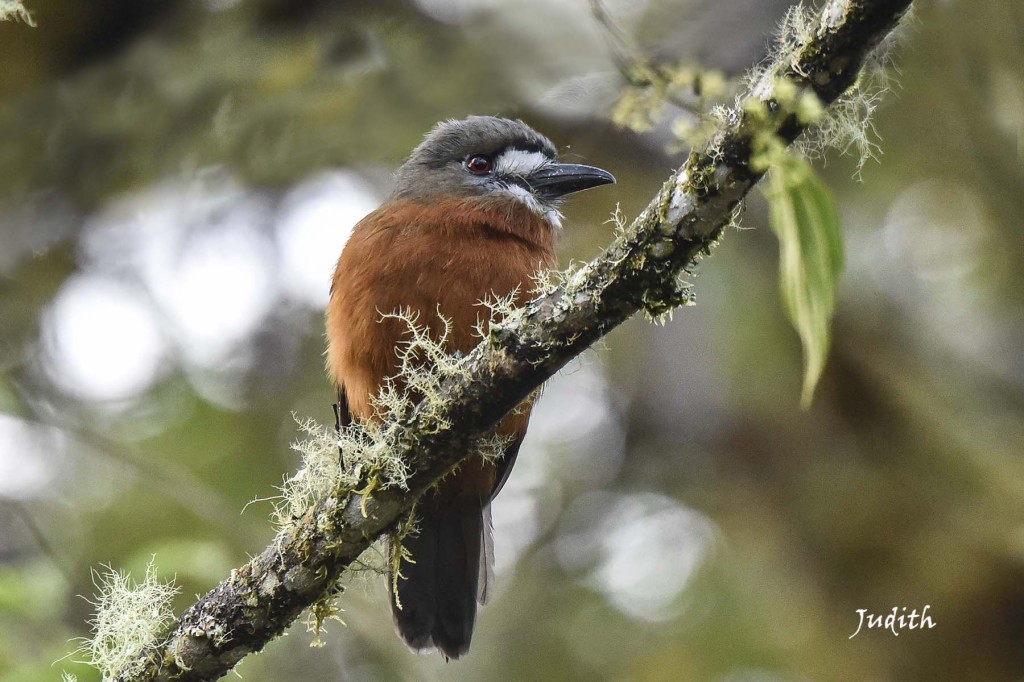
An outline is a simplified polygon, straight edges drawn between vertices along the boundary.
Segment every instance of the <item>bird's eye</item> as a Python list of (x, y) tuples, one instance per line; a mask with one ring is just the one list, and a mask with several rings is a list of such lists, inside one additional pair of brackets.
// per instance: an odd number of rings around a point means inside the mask
[(485, 155), (478, 154), (468, 157), (465, 163), (467, 169), (471, 172), (478, 175), (484, 175), (490, 172), (493, 168), (493, 159)]

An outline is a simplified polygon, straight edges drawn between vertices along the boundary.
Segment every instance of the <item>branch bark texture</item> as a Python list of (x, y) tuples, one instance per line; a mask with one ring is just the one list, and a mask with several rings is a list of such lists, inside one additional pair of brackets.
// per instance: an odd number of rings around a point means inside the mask
[[(636, 313), (663, 314), (688, 300), (677, 279), (700, 260), (730, 221), (733, 210), (764, 173), (751, 165), (755, 136), (770, 132), (791, 143), (806, 129), (797, 115), (781, 108), (770, 87), (745, 96), (703, 150), (692, 152), (633, 223), (597, 258), (575, 273), (571, 280), (530, 303), (522, 315), (497, 327), (464, 361), (465, 377), (446, 383), (444, 413), (428, 415), (417, 408), (405, 419), (387, 424), (400, 442), (400, 456), (411, 465), (407, 490), (380, 488), (366, 496), (341, 490), (310, 509), (265, 550), (184, 611), (163, 643), (140, 654), (141, 672), (119, 680), (213, 680), (222, 676), (247, 655), (258, 651), (333, 587), (342, 571), (378, 536), (396, 527), (418, 497), (473, 449), (474, 441), (531, 392), (592, 343)], [(909, 7), (912, 0), (831, 0), (819, 13), (805, 41), (775, 59), (767, 71), (768, 79), (786, 78), (830, 104), (853, 84), (865, 59)]]

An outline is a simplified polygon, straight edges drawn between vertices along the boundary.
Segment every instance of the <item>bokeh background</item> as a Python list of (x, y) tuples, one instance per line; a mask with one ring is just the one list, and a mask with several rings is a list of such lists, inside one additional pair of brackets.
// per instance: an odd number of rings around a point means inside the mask
[[(898, 84), (874, 118), (881, 154), (855, 182), (856, 159), (833, 154), (818, 166), (838, 197), (848, 254), (829, 363), (812, 408), (801, 411), (799, 339), (786, 323), (777, 291), (777, 248), (760, 198), (751, 199), (741, 229), (729, 232), (695, 279), (698, 304), (662, 327), (634, 319), (549, 382), (511, 480), (495, 504), (499, 593), (481, 615), (471, 655), (455, 664), (408, 653), (393, 636), (381, 579), (354, 586), (341, 598), (346, 626), (330, 622), (324, 649), (300, 625), (237, 668), (245, 680), (1020, 680), (1024, 662), (1024, 4), (922, 1), (897, 54)], [(267, 499), (296, 466), (294, 414), (330, 422), (331, 391), (323, 371), (322, 314), (330, 271), (352, 225), (386, 194), (392, 170), (435, 121), (479, 112), (519, 116), (550, 135), (567, 156), (610, 168), (620, 184), (573, 198), (563, 239), (563, 262), (592, 258), (612, 236), (607, 219), (617, 202), (630, 217), (643, 207), (676, 163), (665, 125), (643, 136), (612, 125), (609, 114), (623, 86), (603, 33), (583, 0), (28, 0), (37, 25), (0, 24), (0, 680), (54, 680), (64, 668), (92, 681), (98, 674), (63, 658), (88, 631), (93, 570), (105, 563), (140, 576), (150, 558), (182, 587), (179, 610), (272, 539)], [(665, 62), (701, 64), (736, 76), (763, 55), (773, 26), (790, 3), (780, 0), (608, 0), (607, 11), (645, 54)], [(859, 607), (878, 613), (927, 605), (937, 627), (927, 631), (854, 633)]]

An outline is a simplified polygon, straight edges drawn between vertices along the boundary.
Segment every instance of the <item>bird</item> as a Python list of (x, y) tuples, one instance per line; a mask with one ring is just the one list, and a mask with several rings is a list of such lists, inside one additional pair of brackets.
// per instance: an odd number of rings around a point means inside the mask
[[(379, 207), (356, 224), (336, 264), (326, 314), (327, 370), (337, 388), (339, 429), (354, 420), (368, 425), (381, 418), (374, 401), (388, 381), (401, 386), (399, 347), (408, 340), (408, 325), (388, 314), (400, 310), (412, 315), (450, 353), (466, 353), (479, 343), (476, 324), (489, 319), (484, 300), (510, 296), (518, 306), (526, 302), (533, 276), (557, 265), (555, 249), (562, 218), (560, 208), (568, 194), (615, 182), (613, 174), (594, 166), (560, 162), (554, 143), (522, 121), (492, 116), (471, 116), (465, 119), (443, 121), (434, 126), (395, 173), (393, 189)], [(525, 435), (532, 405), (529, 399), (497, 424), (493, 433), (506, 437), (503, 455), (490, 463), (473, 454), (416, 503), (418, 531), (403, 539), (404, 557), (389, 599), (396, 631), (413, 651), (437, 650), (447, 659), (457, 659), (469, 650), (479, 603), (483, 604), (494, 576), (490, 504), (507, 480)]]

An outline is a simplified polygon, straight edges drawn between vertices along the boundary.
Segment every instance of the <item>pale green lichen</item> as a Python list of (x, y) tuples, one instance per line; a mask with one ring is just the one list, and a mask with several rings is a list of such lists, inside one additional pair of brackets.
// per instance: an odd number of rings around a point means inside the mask
[(387, 546), (389, 551), (387, 573), (390, 577), (390, 588), (396, 606), (401, 610), (402, 606), (398, 588), (399, 579), (405, 577), (401, 572), (402, 562), (415, 564), (415, 560), (403, 540), (411, 534), (416, 534), (419, 530), (417, 515), (414, 508), (406, 518), (400, 527), (389, 539)]
[[(442, 416), (446, 402), (443, 390), (445, 382), (464, 376), (462, 353), (449, 353), (446, 348), (451, 331), (451, 321), (439, 313), (437, 329), (433, 330), (419, 323), (419, 316), (408, 309), (382, 315), (383, 320), (398, 320), (406, 326), (407, 335), (397, 348), (399, 369), (395, 376), (386, 380), (373, 402), (376, 419), (368, 422), (353, 421), (338, 432), (310, 419), (296, 419), (305, 437), (291, 446), (302, 456), (302, 464), (296, 474), (285, 480), (275, 501), (274, 518), (279, 527), (284, 528), (329, 496), (340, 491), (362, 494), (364, 501), (378, 488), (406, 488), (409, 472), (407, 463), (401, 458), (397, 432), (384, 426), (405, 419), (415, 405), (419, 404), (420, 414), (432, 421), (439, 431), (453, 426)], [(514, 304), (515, 291), (508, 296), (480, 302), (489, 312), (489, 322), (477, 324), (477, 334), (482, 335), (520, 313)], [(501, 456), (510, 442), (507, 436), (489, 435), (478, 439), (475, 445), (476, 454), (489, 461)]]
[(880, 149), (876, 141), (878, 137), (873, 124), (874, 116), (883, 97), (896, 86), (895, 71), (890, 64), (893, 41), (887, 40), (869, 55), (854, 84), (818, 116), (816, 120), (796, 143), (797, 149), (808, 158), (821, 158), (828, 149), (835, 149), (844, 154), (853, 154), (857, 163), (855, 174), (857, 178), (868, 160), (877, 160)]
[(308, 632), (312, 633), (313, 637), (309, 646), (317, 649), (326, 645), (322, 637), (326, 632), (325, 624), (329, 619), (339, 622), (343, 626), (347, 626), (340, 615), (343, 611), (339, 603), (339, 596), (343, 591), (340, 582), (326, 594), (308, 609), (305, 624)]
[(24, 6), (22, 0), (0, 0), (0, 21), (13, 20), (19, 20), (33, 27), (36, 25), (31, 14)]
[(170, 582), (162, 582), (158, 579), (154, 558), (147, 566), (144, 578), (138, 583), (133, 583), (130, 574), (107, 567), (101, 572), (94, 571), (94, 583), (99, 593), (94, 601), (95, 613), (90, 622), (92, 638), (82, 641), (75, 655), (81, 656), (81, 662), (94, 666), (100, 671), (104, 682), (108, 682), (123, 676), (129, 678), (141, 672), (145, 662), (139, 656), (144, 649), (158, 645), (173, 617), (172, 600), (179, 590)]
[(419, 322), (419, 314), (408, 309), (382, 315), (384, 320), (393, 319), (402, 322), (406, 327), (408, 338), (400, 343), (396, 350), (399, 361), (399, 369), (396, 376), (386, 380), (375, 401), (376, 414), (382, 421), (403, 416), (413, 402), (419, 400), (424, 416), (434, 419), (439, 429), (451, 429), (451, 424), (441, 416), (441, 409), (445, 403), (441, 388), (445, 381), (462, 375), (462, 355), (447, 352), (446, 346), (452, 330), (452, 321), (437, 311), (437, 317), (441, 326), (435, 331)]
[(730, 229), (735, 230), (741, 230), (754, 229), (743, 225), (742, 220), (745, 209), (745, 201), (740, 200), (733, 209), (730, 214), (729, 220), (723, 232)]
[(571, 298), (574, 293), (578, 292), (581, 286), (586, 282), (587, 264), (579, 261), (572, 261), (563, 270), (548, 270), (535, 273), (532, 278), (532, 287), (531, 292), (536, 298), (551, 294), (558, 290), (562, 290), (567, 298)]
[(291, 446), (302, 456), (302, 465), (295, 475), (285, 481), (275, 506), (274, 517), (279, 526), (287, 525), (333, 493), (343, 490), (368, 494), (377, 486), (405, 488), (407, 483), (408, 466), (397, 454), (399, 450), (392, 431), (382, 428), (382, 424), (405, 416), (421, 395), (429, 411), (441, 403), (439, 386), (446, 377), (455, 376), (459, 358), (446, 352), (443, 346), (450, 330), (449, 322), (443, 320), (443, 331), (436, 341), (427, 329), (416, 324), (416, 318), (407, 311), (384, 316), (404, 320), (409, 327), (411, 339), (399, 346), (400, 370), (397, 376), (386, 382), (373, 405), (379, 421), (365, 423), (353, 421), (338, 432), (310, 419), (298, 420), (305, 437)]
[[(292, 448), (301, 455), (302, 465), (294, 475), (286, 479), (280, 489), (281, 495), (275, 499), (274, 519), (278, 526), (285, 526), (324, 499), (342, 485), (353, 487), (359, 482), (354, 472), (357, 465), (354, 460), (365, 453), (365, 448), (350, 447), (352, 458), (348, 462), (349, 466), (343, 469), (339, 453), (339, 435), (314, 420), (295, 417), (301, 431), (305, 434), (305, 438), (292, 444)], [(344, 442), (350, 439), (350, 430), (343, 430), (340, 439)]]
[(615, 209), (609, 219), (604, 224), (613, 224), (613, 232), (614, 240), (618, 241), (625, 238), (628, 230), (629, 222), (619, 203), (616, 203)]
[(480, 317), (474, 327), (475, 334), (479, 339), (487, 338), (493, 330), (501, 329), (520, 318), (524, 311), (517, 306), (516, 302), (519, 296), (519, 286), (503, 297), (486, 297), (477, 302), (478, 306), (484, 308), (489, 312), (486, 322)]
[[(745, 112), (751, 114), (755, 103), (773, 99), (783, 113), (794, 113), (807, 128), (795, 144), (796, 151), (807, 158), (821, 158), (830, 148), (856, 156), (856, 177), (869, 159), (877, 159), (879, 149), (872, 119), (884, 95), (895, 87), (895, 71), (891, 63), (892, 50), (900, 40), (899, 31), (894, 31), (866, 57), (854, 83), (826, 108), (810, 88), (800, 87), (783, 73), (789, 70), (807, 79), (809, 75), (801, 71), (799, 60), (802, 50), (818, 31), (834, 29), (846, 14), (848, 0), (833, 0), (821, 15), (801, 3), (790, 8), (778, 27), (772, 49), (767, 59), (749, 72), (744, 79), (747, 87), (740, 100), (746, 100)], [(755, 143), (764, 147), (766, 143), (762, 140)]]

